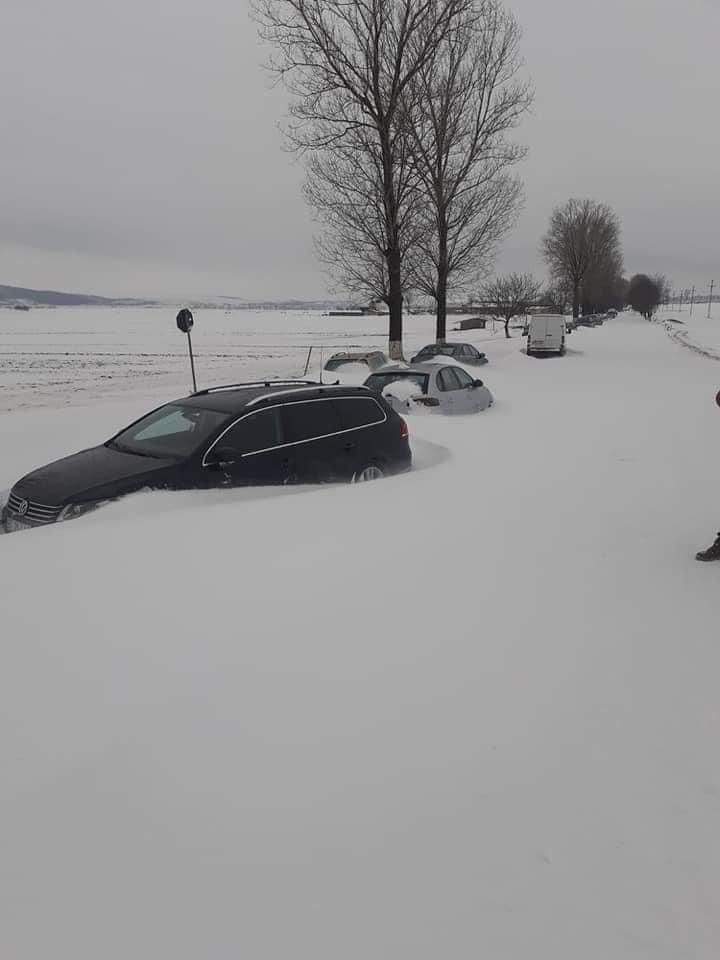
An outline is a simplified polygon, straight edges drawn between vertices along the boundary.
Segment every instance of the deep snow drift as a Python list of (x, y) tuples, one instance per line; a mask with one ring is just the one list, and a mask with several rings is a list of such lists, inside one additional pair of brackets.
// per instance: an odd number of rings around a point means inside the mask
[[(496, 397), (494, 409), (470, 418), (414, 417), (409, 420), (420, 467), (410, 475), (358, 487), (139, 495), (76, 522), (0, 539), (0, 581), (3, 587), (0, 755), (3, 763), (0, 955), (15, 960), (154, 960), (456, 958), (583, 960), (717, 957), (720, 948), (719, 565), (700, 566), (691, 557), (720, 523), (720, 413), (714, 405), (720, 365), (672, 342), (662, 326), (624, 315), (600, 328), (572, 333), (566, 358), (528, 359), (521, 339), (471, 337), (490, 357), (481, 375)], [(16, 412), (0, 417), (0, 489), (31, 467), (108, 435), (159, 397), (130, 380), (134, 395), (91, 407)], [(411, 346), (422, 344), (431, 331), (418, 320)]]

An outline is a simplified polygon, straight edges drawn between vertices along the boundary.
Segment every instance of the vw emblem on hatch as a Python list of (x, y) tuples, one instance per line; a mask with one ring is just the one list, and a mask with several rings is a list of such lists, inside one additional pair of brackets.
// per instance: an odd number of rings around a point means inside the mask
[(17, 513), (20, 517), (26, 515), (29, 508), (29, 502), (26, 500), (22, 500), (18, 505), (17, 509)]

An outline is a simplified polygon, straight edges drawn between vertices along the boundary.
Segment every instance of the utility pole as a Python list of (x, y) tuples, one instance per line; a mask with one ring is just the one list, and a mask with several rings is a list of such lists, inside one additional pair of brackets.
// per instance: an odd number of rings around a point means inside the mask
[(691, 291), (690, 308), (690, 314), (691, 316), (693, 312), (695, 293), (695, 288), (694, 284)]
[(711, 311), (713, 294), (714, 286), (714, 280), (712, 280), (710, 286), (710, 293), (708, 305), (708, 312), (707, 314), (708, 320), (711, 316)]
[(679, 302), (678, 311), (682, 313), (683, 301), (684, 292), (683, 288), (680, 288), (679, 293)]

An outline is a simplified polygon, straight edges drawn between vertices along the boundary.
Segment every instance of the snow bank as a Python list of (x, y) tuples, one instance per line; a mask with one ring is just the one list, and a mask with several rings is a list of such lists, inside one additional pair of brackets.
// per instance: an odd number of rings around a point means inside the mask
[(453, 366), (465, 366), (458, 359), (453, 356), (438, 354), (423, 360), (424, 363), (429, 363)]
[[(720, 417), (712, 399), (720, 367), (671, 342), (662, 327), (624, 317), (573, 337), (572, 355), (529, 362), (518, 339), (488, 344), (501, 403), (492, 418), (419, 418), (411, 428), (419, 468), (406, 476), (360, 486), (142, 495), (58, 527), (0, 538), (0, 582), (3, 586), (0, 754), (3, 758), (0, 954), (13, 960), (167, 960), (408, 958), (468, 957), (637, 960), (638, 956), (715, 960), (719, 952), (720, 829), (717, 603), (720, 567), (695, 565), (691, 555), (717, 529)], [(0, 488), (71, 442), (109, 435), (123, 411), (97, 406), (0, 416)], [(127, 417), (149, 397), (125, 400)]]

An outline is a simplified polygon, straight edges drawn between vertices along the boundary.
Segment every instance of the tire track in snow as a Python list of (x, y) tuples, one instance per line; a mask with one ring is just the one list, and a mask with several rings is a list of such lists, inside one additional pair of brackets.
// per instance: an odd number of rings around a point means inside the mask
[(679, 329), (669, 322), (664, 321), (665, 329), (671, 340), (701, 356), (714, 360), (720, 361), (720, 354), (702, 346), (690, 340), (688, 331)]

